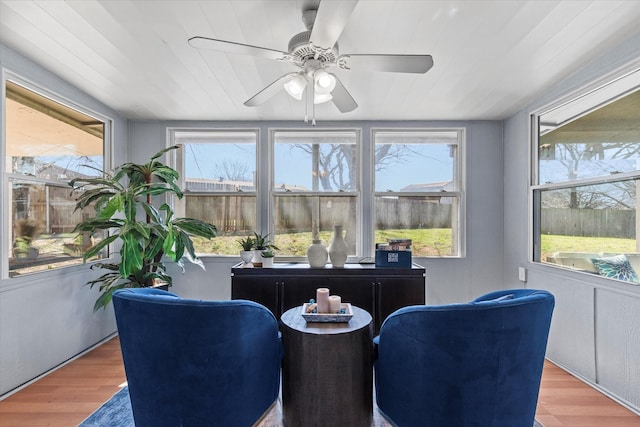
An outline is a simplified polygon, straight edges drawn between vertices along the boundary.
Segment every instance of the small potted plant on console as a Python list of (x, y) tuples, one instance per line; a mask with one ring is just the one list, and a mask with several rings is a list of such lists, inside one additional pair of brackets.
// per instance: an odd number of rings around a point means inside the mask
[[(253, 265), (257, 267), (262, 267), (263, 261), (263, 252), (270, 250), (279, 250), (269, 239), (269, 234), (261, 235), (255, 232), (254, 233), (254, 248), (255, 248), (253, 261)], [(270, 257), (273, 258), (274, 254)]]
[(274, 259), (275, 255), (275, 253), (272, 249), (268, 249), (261, 252), (262, 262), (262, 267), (265, 268), (272, 268), (273, 266)]
[(240, 252), (240, 256), (243, 262), (242, 268), (251, 268), (254, 266), (251, 262), (254, 256), (254, 252), (253, 250), (255, 243), (254, 239), (250, 236), (237, 240), (242, 249)]

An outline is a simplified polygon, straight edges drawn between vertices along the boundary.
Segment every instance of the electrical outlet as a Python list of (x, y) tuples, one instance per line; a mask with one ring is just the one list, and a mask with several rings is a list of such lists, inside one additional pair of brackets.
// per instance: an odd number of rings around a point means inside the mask
[(519, 267), (518, 270), (518, 277), (520, 281), (525, 282), (527, 281), (527, 272), (526, 268), (522, 267)]

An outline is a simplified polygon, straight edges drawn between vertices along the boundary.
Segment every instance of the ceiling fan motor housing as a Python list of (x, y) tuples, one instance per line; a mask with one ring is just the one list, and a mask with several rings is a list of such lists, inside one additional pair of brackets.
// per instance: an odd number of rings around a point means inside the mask
[(302, 66), (308, 59), (316, 59), (320, 61), (325, 65), (337, 64), (338, 56), (338, 46), (337, 42), (331, 49), (322, 49), (313, 45), (310, 40), (311, 30), (307, 30), (293, 36), (289, 42), (288, 50), (293, 59), (294, 62)]

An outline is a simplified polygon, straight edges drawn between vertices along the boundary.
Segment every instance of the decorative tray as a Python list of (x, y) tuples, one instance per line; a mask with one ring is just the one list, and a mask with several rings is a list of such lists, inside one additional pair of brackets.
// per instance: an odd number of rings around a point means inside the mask
[(352, 308), (350, 303), (341, 303), (341, 309), (345, 309), (345, 313), (308, 313), (307, 310), (310, 303), (303, 303), (301, 315), (308, 322), (335, 323), (344, 323), (348, 322), (353, 317), (353, 313)]

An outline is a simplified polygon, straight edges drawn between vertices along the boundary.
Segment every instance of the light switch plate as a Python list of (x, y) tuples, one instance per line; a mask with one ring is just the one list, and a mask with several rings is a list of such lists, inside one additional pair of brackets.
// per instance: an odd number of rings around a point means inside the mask
[(522, 267), (519, 267), (518, 270), (518, 277), (520, 281), (525, 282), (527, 281), (527, 272), (526, 268)]

